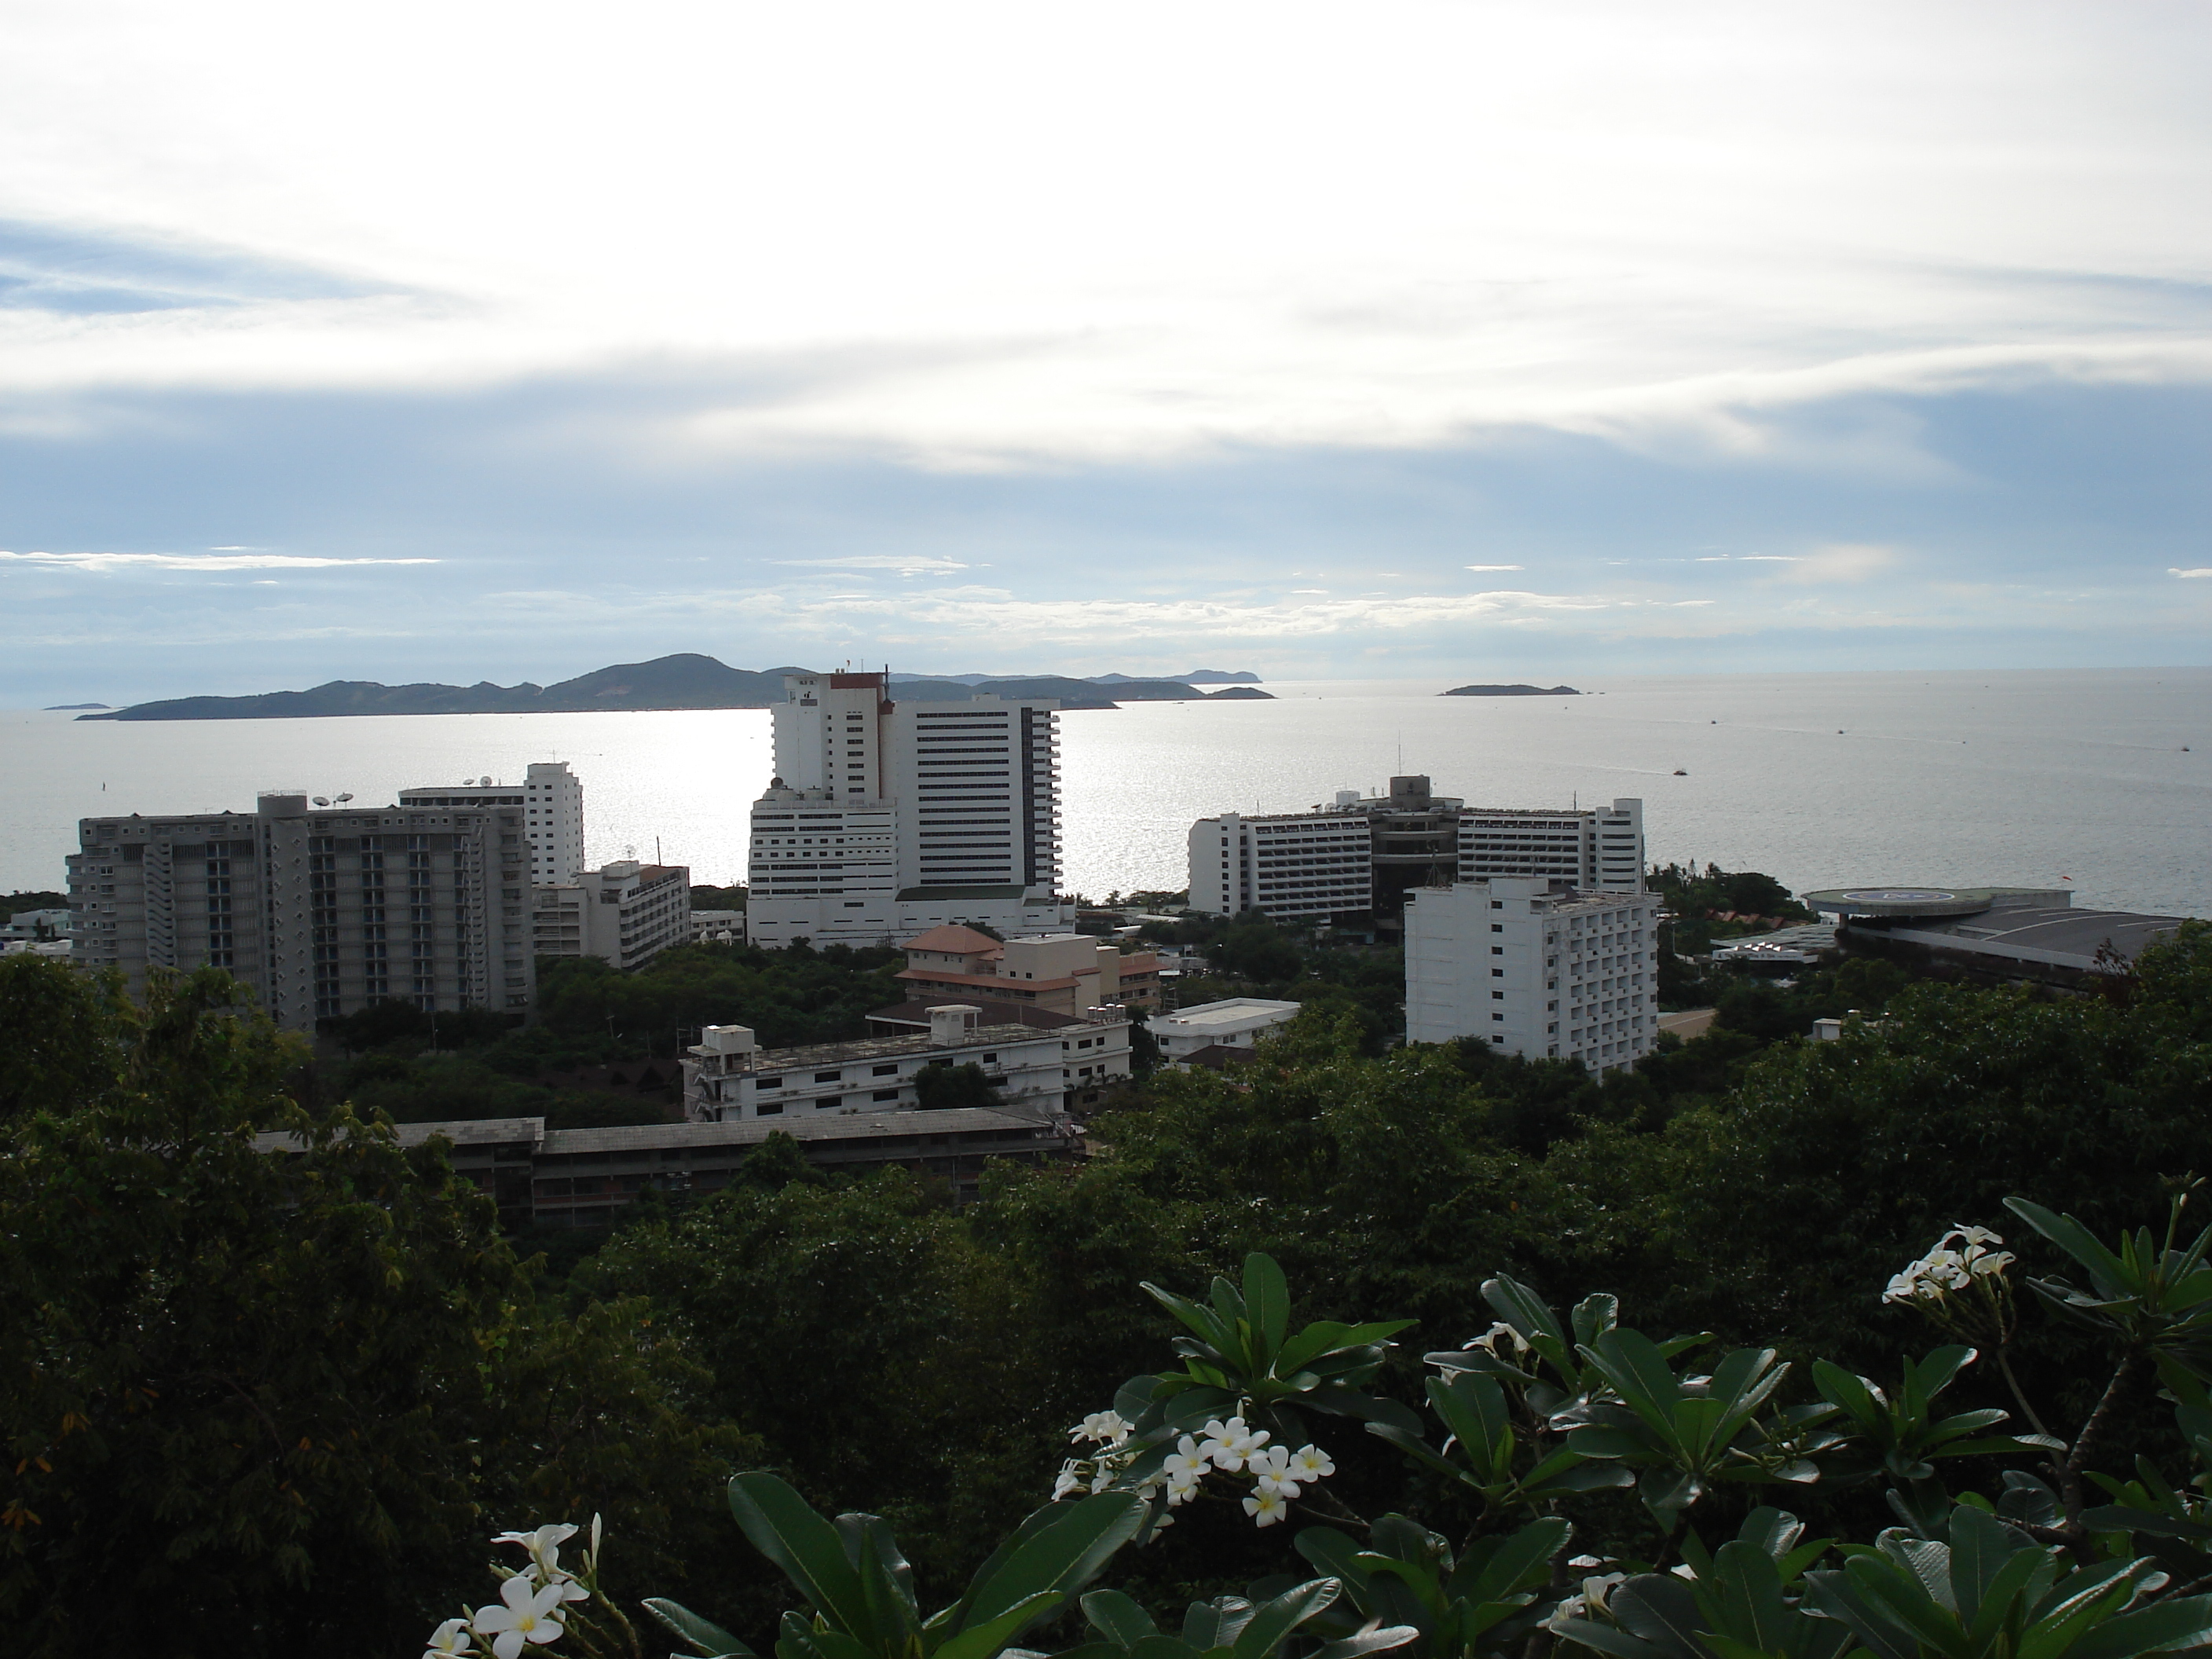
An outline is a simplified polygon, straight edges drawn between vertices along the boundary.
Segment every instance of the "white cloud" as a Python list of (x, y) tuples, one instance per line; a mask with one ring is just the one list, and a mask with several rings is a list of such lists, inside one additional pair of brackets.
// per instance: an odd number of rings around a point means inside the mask
[[(954, 467), (1272, 444), (1425, 445), (1523, 421), (1620, 436), (1678, 428), (1718, 452), (1759, 454), (1781, 441), (1744, 412), (1855, 390), (2212, 377), (2212, 344), (2195, 287), (2212, 262), (2212, 220), (2170, 210), (2212, 191), (2212, 151), (2196, 79), (2207, 27), (2201, 8), (2013, 8), (1994, 31), (1986, 9), (1875, 0), (1851, 8), (1379, 0), (1352, 33), (1322, 0), (1133, 1), (1117, 11), (985, 0), (766, 8), (659, 0), (637, 29), (515, 28), (506, 9), (392, 0), (368, 33), (345, 11), (254, 0), (15, 8), (0, 39), (11, 69), (0, 120), (13, 216), (135, 236), (150, 270), (196, 244), (332, 280), (237, 285), (221, 302), (122, 313), (0, 310), (12, 419), (37, 424), (39, 392), (112, 386), (465, 385), (620, 362), (737, 364), (745, 391), (660, 436), (690, 448), (792, 453), (858, 447)], [(1866, 465), (1912, 465), (1910, 434), (1868, 452)], [(743, 213), (697, 211), (736, 190)]]
[(886, 570), (902, 575), (949, 575), (971, 568), (966, 563), (939, 556), (851, 556), (810, 559), (779, 559), (767, 562), (776, 566), (847, 570)]
[(2212, 579), (2212, 567), (2200, 567), (2191, 568), (2169, 568), (2169, 574), (2182, 579)]
[(1467, 570), (1479, 573), (1518, 571), (1526, 568), (1520, 564), (1474, 564), (1462, 567)]
[(81, 553), (17, 552), (0, 550), (0, 560), (37, 567), (73, 568), (100, 571), (121, 568), (151, 568), (191, 571), (222, 572), (262, 568), (310, 568), (383, 565), (427, 565), (442, 562), (435, 558), (346, 558), (255, 554), (173, 555), (168, 554), (90, 552)]
[(1862, 581), (1899, 563), (1900, 556), (1897, 549), (1880, 544), (1838, 544), (1826, 546), (1794, 559), (1789, 570), (1777, 574), (1788, 581), (1820, 584)]
[(1693, 561), (1698, 562), (1798, 562), (1800, 556), (1752, 555), (1735, 555), (1723, 554), (1699, 556)]

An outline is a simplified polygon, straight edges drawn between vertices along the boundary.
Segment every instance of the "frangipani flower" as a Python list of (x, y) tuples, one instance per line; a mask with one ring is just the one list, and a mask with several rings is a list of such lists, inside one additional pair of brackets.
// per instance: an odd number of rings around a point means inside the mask
[(1127, 1437), (1132, 1425), (1116, 1412), (1109, 1410), (1088, 1414), (1080, 1424), (1069, 1430), (1069, 1438), (1072, 1443), (1087, 1442), (1100, 1443), (1117, 1442)]
[(474, 1652), (469, 1636), (469, 1620), (464, 1617), (447, 1620), (434, 1631), (427, 1644), (424, 1659), (454, 1659)]
[(1334, 1474), (1336, 1467), (1328, 1453), (1316, 1445), (1308, 1444), (1288, 1456), (1288, 1471), (1291, 1478), (1303, 1483), (1310, 1483)]
[(522, 1573), (507, 1580), (501, 1588), (501, 1604), (478, 1608), (472, 1626), (477, 1634), (493, 1638), (491, 1646), (495, 1659), (517, 1659), (526, 1644), (547, 1644), (558, 1638), (564, 1631), (559, 1609), (564, 1599), (562, 1584), (552, 1582), (533, 1589), (530, 1576)]
[(1249, 1430), (1240, 1415), (1224, 1421), (1218, 1419), (1209, 1420), (1205, 1426), (1206, 1440), (1200, 1443), (1200, 1451), (1224, 1472), (1235, 1473), (1243, 1469), (1250, 1457), (1271, 1438), (1269, 1431)]
[(1246, 1513), (1253, 1517), (1256, 1527), (1264, 1528), (1282, 1521), (1287, 1514), (1287, 1502), (1284, 1497), (1263, 1488), (1242, 1501)]
[[(492, 1542), (520, 1544), (526, 1548), (534, 1566), (544, 1582), (566, 1585), (573, 1584), (573, 1576), (559, 1567), (559, 1547), (580, 1530), (573, 1523), (556, 1523), (540, 1527), (531, 1532), (508, 1532), (495, 1535)], [(586, 1594), (578, 1587), (574, 1595), (563, 1596), (568, 1600), (583, 1599)], [(596, 1521), (593, 1543), (596, 1550)]]
[(1482, 1350), (1496, 1359), (1504, 1360), (1506, 1356), (1499, 1351), (1501, 1343), (1510, 1345), (1516, 1359), (1528, 1352), (1529, 1345), (1524, 1337), (1510, 1325), (1500, 1321), (1494, 1323), (1488, 1331), (1463, 1345), (1463, 1351)]
[(1289, 1474), (1291, 1455), (1279, 1445), (1258, 1451), (1249, 1462), (1249, 1470), (1255, 1476), (1258, 1492), (1289, 1499), (1297, 1498), (1300, 1489), (1297, 1479)]

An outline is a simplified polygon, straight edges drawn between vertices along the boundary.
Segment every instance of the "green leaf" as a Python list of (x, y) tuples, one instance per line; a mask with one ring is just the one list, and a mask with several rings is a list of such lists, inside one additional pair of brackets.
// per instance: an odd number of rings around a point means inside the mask
[(809, 1603), (836, 1628), (856, 1633), (869, 1627), (868, 1611), (860, 1577), (848, 1559), (837, 1528), (811, 1509), (793, 1488), (773, 1474), (753, 1472), (733, 1476), (727, 1489), (732, 1512), (750, 1541), (788, 1577)]
[(1583, 1620), (1565, 1620), (1559, 1632), (1564, 1640), (1608, 1656), (1610, 1659), (1653, 1659), (1654, 1644), (1637, 1637), (1596, 1622)]
[(2212, 1644), (2212, 1596), (2193, 1596), (2160, 1602), (2113, 1617), (2082, 1638), (2069, 1651), (2067, 1659), (2135, 1659), (2136, 1656), (2195, 1649)]
[(1113, 1553), (1133, 1537), (1144, 1521), (1146, 1505), (1132, 1493), (1109, 1492), (1096, 1494), (1073, 1504), (1048, 1504), (1030, 1519), (1045, 1518), (1005, 1557), (988, 1562), (963, 1599), (960, 1628), (990, 1620), (1042, 1591), (1076, 1594), (1096, 1576)]
[(1349, 1590), (1357, 1591), (1369, 1577), (1368, 1568), (1356, 1559), (1362, 1552), (1362, 1547), (1347, 1534), (1334, 1528), (1316, 1526), (1303, 1528), (1292, 1541), (1294, 1549), (1322, 1573), (1342, 1581)]
[(1418, 1640), (1421, 1632), (1412, 1626), (1396, 1625), (1368, 1630), (1321, 1645), (1308, 1659), (1359, 1659), (1359, 1656), (1395, 1649)]
[(1236, 1659), (1269, 1659), (1297, 1626), (1333, 1603), (1342, 1590), (1338, 1580), (1325, 1577), (1306, 1582), (1255, 1608), (1243, 1629), (1237, 1635), (1231, 1646)]
[(1654, 1574), (1638, 1576), (1614, 1588), (1607, 1604), (1622, 1627), (1658, 1650), (1668, 1659), (1706, 1659), (1696, 1637), (1705, 1622), (1690, 1584), (1669, 1575)]
[(1547, 1575), (1551, 1559), (1564, 1547), (1573, 1533), (1571, 1524), (1562, 1517), (1546, 1516), (1523, 1526), (1499, 1542), (1470, 1583), (1463, 1582), (1465, 1574), (1455, 1575), (1454, 1591), (1473, 1602), (1493, 1601), (1535, 1584)]
[(1972, 1508), (1960, 1505), (1953, 1511), (1948, 1529), (1950, 1543), (1949, 1577), (1954, 1603), (1959, 1617), (1971, 1626), (1974, 1623), (1986, 1593), (2019, 1548), (2014, 1534), (1999, 1521)]
[(641, 1604), (656, 1620), (681, 1640), (687, 1642), (708, 1659), (757, 1659), (750, 1649), (725, 1629), (673, 1601), (664, 1598), (648, 1597)]
[(1145, 1281), (1139, 1286), (1201, 1339), (1219, 1352), (1226, 1352), (1234, 1341), (1233, 1327), (1225, 1326), (1213, 1311), (1196, 1303)]
[(1158, 1634), (1158, 1626), (1142, 1607), (1125, 1593), (1113, 1589), (1091, 1592), (1081, 1598), (1082, 1611), (1091, 1624), (1120, 1647), (1129, 1648), (1147, 1636)]
[(1244, 1298), (1257, 1345), (1264, 1345), (1265, 1358), (1255, 1352), (1255, 1358), (1264, 1369), (1266, 1359), (1279, 1352), (1287, 1336), (1290, 1304), (1288, 1285), (1279, 1265), (1268, 1255), (1255, 1251), (1247, 1256), (1244, 1270)]
[(2017, 1197), (2007, 1197), (2004, 1205), (2087, 1269), (2101, 1291), (2125, 1293), (2137, 1288), (2138, 1275), (2132, 1273), (2079, 1222)]
[(1057, 1590), (1046, 1590), (1024, 1598), (995, 1616), (970, 1625), (945, 1640), (934, 1650), (933, 1659), (993, 1659), (1022, 1629), (1055, 1611), (1067, 1601), (1064, 1594)]

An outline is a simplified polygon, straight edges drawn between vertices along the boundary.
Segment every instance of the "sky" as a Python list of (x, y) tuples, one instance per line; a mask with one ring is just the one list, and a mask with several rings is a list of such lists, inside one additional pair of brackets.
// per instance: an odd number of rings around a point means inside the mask
[(345, 4), (14, 0), (0, 21), (0, 695), (8, 707), (307, 686), (330, 678), (552, 681), (610, 663), (701, 650), (742, 668), (858, 662), (919, 672), (1253, 670), (1276, 679), (2212, 663), (2212, 9), (2191, 3), (893, 3)]

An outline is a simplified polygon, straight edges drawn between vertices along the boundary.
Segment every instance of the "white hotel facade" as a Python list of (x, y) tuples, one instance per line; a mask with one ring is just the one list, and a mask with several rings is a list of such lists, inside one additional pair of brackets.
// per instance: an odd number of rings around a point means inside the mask
[(787, 676), (783, 700), (773, 707), (775, 778), (751, 810), (748, 928), (753, 943), (777, 949), (802, 938), (816, 943), (891, 943), (939, 926), (985, 924), (1007, 937), (1065, 932), (1073, 915), (1060, 899), (1057, 703), (980, 695), (969, 702), (892, 701), (884, 673)]
[(1409, 855), (1395, 850), (1414, 839), (1436, 848), (1416, 857), (1436, 881), (1475, 882), (1498, 876), (1535, 877), (1596, 892), (1641, 891), (1645, 854), (1641, 801), (1620, 799), (1607, 805), (1561, 810), (1483, 809), (1426, 795), (1422, 778), (1419, 799), (1394, 805), (1392, 798), (1340, 792), (1333, 805), (1302, 813), (1248, 816), (1233, 812), (1196, 822), (1188, 836), (1189, 904), (1194, 910), (1223, 916), (1257, 908), (1275, 920), (1319, 920), (1373, 909), (1385, 862), (1406, 865)]
[(1657, 894), (1577, 890), (1545, 878), (1502, 877), (1410, 892), (1405, 910), (1407, 1042), (1436, 1043), (1471, 1037), (1499, 1051), (1535, 1059), (1580, 1060), (1595, 1073), (1630, 1066), (1656, 1046)]

